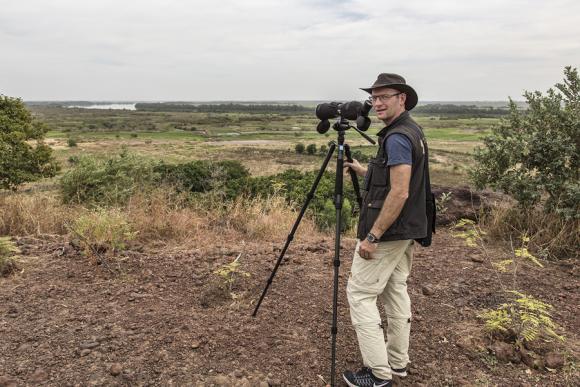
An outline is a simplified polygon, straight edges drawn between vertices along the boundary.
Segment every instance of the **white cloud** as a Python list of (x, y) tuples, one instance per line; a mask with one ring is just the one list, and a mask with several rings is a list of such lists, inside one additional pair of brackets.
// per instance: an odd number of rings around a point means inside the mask
[(580, 59), (580, 24), (575, 20), (580, 10), (580, 3), (566, 0), (540, 1), (434, 1), (417, 0), (401, 3), (369, 1), (222, 1), (218, 2), (174, 0), (158, 1), (80, 1), (0, 0), (0, 93), (31, 99), (185, 100), (346, 99), (363, 97), (358, 87), (369, 85), (380, 71), (399, 72), (418, 90), (421, 98), (429, 100), (480, 100), (518, 98), (524, 89), (546, 89), (561, 80), (564, 65), (578, 66)]

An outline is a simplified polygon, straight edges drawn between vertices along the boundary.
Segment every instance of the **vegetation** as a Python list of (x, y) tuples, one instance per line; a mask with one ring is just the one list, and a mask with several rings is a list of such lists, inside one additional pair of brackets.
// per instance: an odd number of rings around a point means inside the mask
[(18, 252), (18, 249), (9, 237), (0, 237), (0, 277), (9, 275), (17, 269), (16, 260), (14, 254)]
[(510, 116), (492, 129), (492, 133), (484, 139), (484, 148), (478, 148), (475, 154), (476, 164), (471, 175), (479, 189), (487, 185), (505, 192), (513, 196), (523, 208), (531, 208), (537, 204), (541, 205), (546, 211), (556, 213), (567, 219), (580, 219), (580, 80), (577, 69), (566, 67), (564, 83), (555, 85), (558, 92), (551, 88), (545, 95), (537, 91), (524, 93), (529, 109), (524, 112), (519, 111), (513, 101), (510, 102)]
[[(34, 119), (24, 104), (20, 99), (0, 95), (0, 189), (15, 189), (20, 185), (26, 182), (34, 181), (42, 177), (54, 176), (59, 168), (53, 157), (51, 148), (41, 142), (47, 130), (45, 126), (39, 121)], [(37, 141), (34, 146), (28, 142), (32, 140)]]
[(262, 114), (279, 113), (309, 113), (314, 112), (312, 108), (294, 104), (248, 104), (232, 103), (210, 104), (202, 104), (180, 103), (169, 102), (165, 103), (136, 103), (136, 110), (150, 111), (181, 112), (199, 112), (222, 113), (258, 113)]
[(111, 269), (107, 258), (113, 256), (118, 252), (126, 247), (127, 242), (135, 238), (136, 234), (132, 229), (127, 219), (126, 215), (117, 209), (100, 209), (83, 215), (69, 225), (69, 229), (73, 240), (80, 246), (83, 253), (94, 264), (102, 264)]

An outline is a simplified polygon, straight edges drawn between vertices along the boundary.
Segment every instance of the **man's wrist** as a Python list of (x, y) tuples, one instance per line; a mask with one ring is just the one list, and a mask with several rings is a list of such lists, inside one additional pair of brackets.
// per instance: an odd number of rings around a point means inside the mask
[(366, 240), (369, 242), (374, 244), (379, 243), (379, 239), (376, 235), (371, 232), (370, 231), (367, 235)]

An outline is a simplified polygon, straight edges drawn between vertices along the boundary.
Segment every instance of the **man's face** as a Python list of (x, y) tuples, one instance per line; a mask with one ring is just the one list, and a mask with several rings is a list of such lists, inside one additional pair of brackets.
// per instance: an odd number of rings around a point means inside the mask
[(373, 107), (378, 118), (386, 123), (387, 122), (395, 118), (405, 110), (405, 105), (406, 95), (395, 89), (389, 88), (379, 88), (372, 90), (371, 97), (373, 101)]

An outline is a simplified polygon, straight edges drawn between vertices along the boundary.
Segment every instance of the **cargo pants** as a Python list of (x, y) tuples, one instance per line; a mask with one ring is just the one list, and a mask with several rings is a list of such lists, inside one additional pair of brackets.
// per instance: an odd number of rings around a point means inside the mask
[[(391, 366), (396, 369), (406, 367), (409, 361), (408, 352), (411, 321), (411, 312), (410, 299), (407, 292), (407, 279), (411, 270), (414, 247), (414, 241), (410, 240), (380, 242), (377, 247), (377, 251), (371, 255), (373, 259), (365, 260), (359, 254), (360, 240), (357, 244), (347, 286), (347, 296), (350, 308), (351, 320), (357, 335), (364, 366), (372, 368), (374, 376), (384, 379), (392, 379)], [(383, 302), (387, 318), (387, 341), (385, 342), (381, 318), (377, 304), (378, 297)]]

